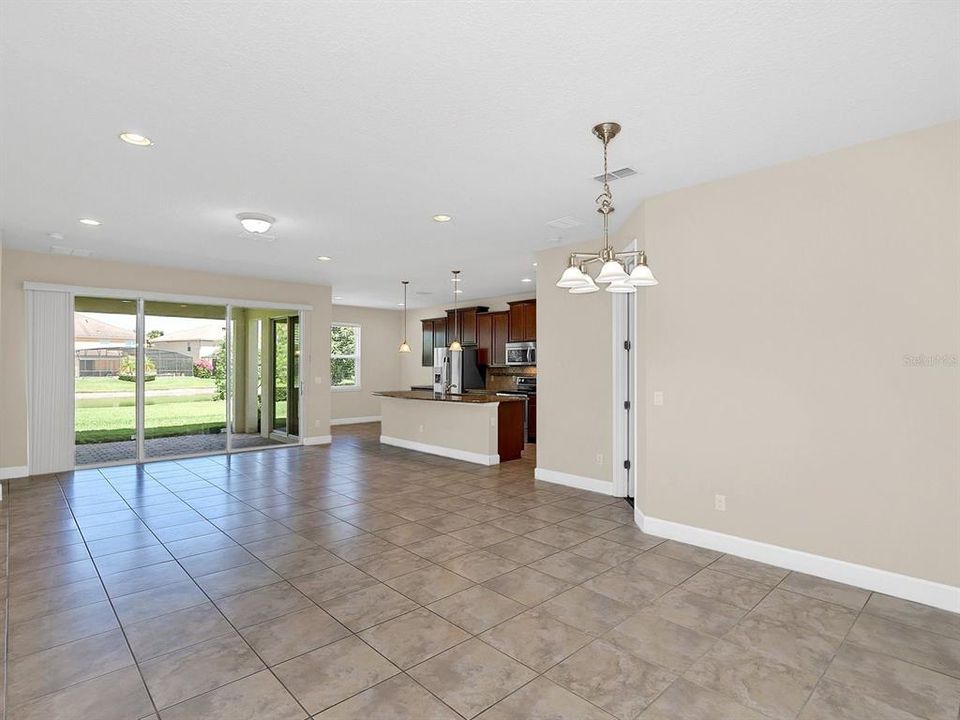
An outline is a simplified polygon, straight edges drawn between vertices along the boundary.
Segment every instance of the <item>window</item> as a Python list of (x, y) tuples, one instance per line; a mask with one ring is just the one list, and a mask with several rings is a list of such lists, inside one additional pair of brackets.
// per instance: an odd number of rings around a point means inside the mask
[(361, 381), (360, 374), (360, 325), (336, 323), (331, 326), (331, 389), (359, 390)]

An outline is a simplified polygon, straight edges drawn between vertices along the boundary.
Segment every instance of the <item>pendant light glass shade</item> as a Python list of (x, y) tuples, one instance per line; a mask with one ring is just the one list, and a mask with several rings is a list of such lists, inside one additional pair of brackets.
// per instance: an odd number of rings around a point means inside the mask
[(410, 353), (411, 349), (407, 341), (407, 286), (410, 281), (402, 281), (403, 293), (403, 311), (402, 315), (403, 331), (403, 338), (401, 343), (398, 348), (398, 353)]
[(460, 340), (459, 314), (457, 308), (457, 294), (462, 292), (457, 284), (460, 283), (459, 270), (454, 270), (452, 273), (452, 281), (454, 284), (454, 339), (449, 343), (448, 350), (451, 352), (462, 352), (462, 346)]
[(597, 285), (589, 275), (583, 274), (587, 282), (579, 286), (568, 289), (570, 294), (587, 294), (600, 291)]
[(629, 277), (621, 263), (616, 260), (610, 260), (604, 263), (599, 274), (595, 281), (599, 283), (605, 283), (620, 282), (624, 281)]
[(562, 288), (573, 288), (583, 286), (589, 284), (586, 280), (590, 279), (575, 265), (567, 268), (562, 274), (556, 286)]
[(634, 286), (651, 286), (659, 284), (652, 272), (647, 265), (638, 263), (634, 268), (630, 274), (628, 282)]
[(620, 293), (627, 294), (636, 292), (636, 288), (625, 280), (623, 281), (616, 281), (609, 283), (605, 291), (612, 293)]

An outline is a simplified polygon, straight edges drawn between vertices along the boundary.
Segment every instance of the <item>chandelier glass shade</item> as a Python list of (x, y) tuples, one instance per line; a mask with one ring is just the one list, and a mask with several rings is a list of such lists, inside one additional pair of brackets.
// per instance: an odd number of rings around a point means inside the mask
[(402, 281), (403, 291), (403, 306), (402, 321), (403, 325), (402, 340), (398, 348), (398, 353), (411, 353), (411, 348), (407, 341), (407, 286), (410, 281)]
[[(597, 252), (575, 252), (570, 255), (568, 266), (561, 275), (556, 285), (574, 294), (588, 294), (599, 290), (597, 283), (605, 284), (607, 293), (633, 293), (637, 287), (651, 286), (659, 284), (647, 264), (645, 251), (639, 250), (616, 252), (609, 241), (609, 216), (614, 210), (612, 193), (609, 187), (608, 156), (608, 145), (622, 129), (616, 122), (605, 122), (594, 127), (593, 132), (603, 143), (603, 191), (597, 198), (597, 210), (603, 217), (603, 247)], [(588, 265), (600, 263), (600, 269), (595, 280), (587, 273)], [(628, 273), (629, 262), (636, 263)]]
[(453, 298), (454, 296), (454, 329), (453, 338), (448, 347), (450, 352), (462, 352), (462, 346), (460, 341), (459, 322), (459, 314), (457, 310), (457, 295), (461, 292), (459, 288), (460, 279), (459, 275), (461, 270), (452, 270), (452, 281), (454, 285)]

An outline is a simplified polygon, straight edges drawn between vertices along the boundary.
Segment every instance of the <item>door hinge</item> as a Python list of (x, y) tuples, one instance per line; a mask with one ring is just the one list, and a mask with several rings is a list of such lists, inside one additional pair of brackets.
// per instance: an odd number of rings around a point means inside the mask
[(625, 460), (624, 463), (624, 469), (628, 469), (627, 470), (631, 469), (631, 461), (629, 460)]
[(624, 401), (624, 409), (626, 410), (630, 410), (631, 408), (631, 401)]
[(625, 341), (624, 342), (624, 349), (628, 351), (632, 349), (632, 345), (631, 341), (627, 340)]

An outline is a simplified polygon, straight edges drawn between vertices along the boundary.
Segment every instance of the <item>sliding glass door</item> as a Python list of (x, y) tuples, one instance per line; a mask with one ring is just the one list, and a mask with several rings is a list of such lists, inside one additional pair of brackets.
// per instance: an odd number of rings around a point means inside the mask
[(299, 435), (299, 396), (300, 392), (299, 353), (300, 344), (299, 331), (299, 319), (296, 315), (271, 319), (273, 357), (272, 390), (274, 412), (272, 426), (273, 432), (293, 436)]
[(300, 392), (300, 311), (78, 296), (74, 298), (74, 347), (75, 461), (77, 466), (96, 465), (238, 451), (299, 442)]
[(144, 383), (144, 452), (146, 459), (189, 454), (226, 452), (227, 448), (226, 417), (226, 307), (221, 305), (202, 305), (146, 301), (144, 305), (145, 348)]
[(77, 465), (103, 464), (137, 460), (137, 406), (139, 387), (137, 380), (137, 300), (87, 297), (76, 297), (74, 301), (74, 413), (75, 461)]
[(295, 311), (277, 311), (252, 308), (232, 307), (230, 341), (231, 347), (229, 367), (233, 369), (231, 388), (231, 446), (234, 450), (299, 442), (300, 373), (299, 369), (300, 347), (299, 314)]

